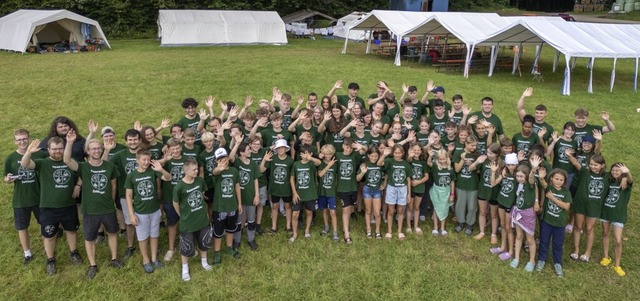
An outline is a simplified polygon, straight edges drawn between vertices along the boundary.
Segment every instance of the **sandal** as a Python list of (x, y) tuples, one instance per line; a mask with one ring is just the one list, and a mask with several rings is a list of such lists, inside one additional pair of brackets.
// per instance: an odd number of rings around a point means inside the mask
[(585, 262), (585, 263), (589, 262), (590, 258), (583, 254), (583, 255), (580, 256), (579, 259), (581, 262)]
[(381, 233), (376, 233), (375, 237), (377, 238), (375, 239), (381, 239), (382, 237)]
[(385, 239), (390, 240), (392, 239), (392, 234), (390, 233), (386, 233), (385, 238)]
[(511, 255), (507, 252), (504, 252), (502, 253), (498, 256), (500, 260), (505, 261), (511, 259)]
[(485, 234), (486, 233), (481, 232), (475, 236), (474, 237), (475, 240), (482, 240), (484, 238)]
[(448, 232), (445, 230), (443, 230), (442, 229), (441, 234), (443, 237), (447, 237), (448, 236)]
[(606, 267), (610, 265), (612, 261), (612, 259), (607, 257), (608, 258), (602, 258), (600, 262), (600, 265), (604, 267)]
[(438, 230), (434, 230), (436, 229), (432, 230), (432, 235), (434, 236), (438, 236), (439, 234)]
[(570, 258), (573, 260), (578, 261), (579, 259), (579, 255), (575, 253), (571, 253), (573, 254), (570, 254)]
[(348, 237), (344, 239), (345, 243), (348, 244), (352, 244), (352, 239), (349, 237)]
[(399, 232), (398, 235), (398, 239), (402, 241), (405, 239), (405, 235), (403, 233)]
[(418, 227), (415, 228), (415, 233), (418, 235), (422, 235), (423, 233), (422, 229)]
[(491, 242), (490, 240), (491, 245), (497, 245), (498, 241), (497, 238), (497, 234), (491, 234)]
[(367, 232), (366, 235), (367, 238), (370, 239), (372, 238), (372, 233), (371, 232)]

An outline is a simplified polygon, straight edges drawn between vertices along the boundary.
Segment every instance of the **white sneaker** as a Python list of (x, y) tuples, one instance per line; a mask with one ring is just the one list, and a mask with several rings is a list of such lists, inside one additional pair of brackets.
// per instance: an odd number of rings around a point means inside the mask
[(172, 250), (168, 250), (165, 255), (164, 257), (164, 261), (166, 262), (171, 261), (171, 260), (175, 253), (176, 252)]
[(190, 274), (188, 272), (186, 273), (183, 272), (182, 275), (182, 280), (185, 281), (190, 281), (191, 279)]

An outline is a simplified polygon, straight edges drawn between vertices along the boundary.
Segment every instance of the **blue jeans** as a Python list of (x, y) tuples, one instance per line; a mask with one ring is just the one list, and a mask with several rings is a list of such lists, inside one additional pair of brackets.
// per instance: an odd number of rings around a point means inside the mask
[(564, 227), (556, 227), (549, 224), (541, 220), (540, 227), (540, 247), (538, 259), (540, 261), (547, 261), (549, 253), (549, 247), (550, 241), (552, 244), (552, 252), (553, 262), (558, 264), (562, 264), (563, 244), (564, 239), (565, 235), (565, 231)]

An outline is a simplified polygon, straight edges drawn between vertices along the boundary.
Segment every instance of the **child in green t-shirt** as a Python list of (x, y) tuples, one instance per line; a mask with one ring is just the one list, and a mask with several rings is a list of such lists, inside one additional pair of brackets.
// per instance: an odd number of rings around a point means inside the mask
[(330, 214), (333, 233), (333, 240), (338, 241), (339, 239), (337, 229), (336, 206), (337, 174), (337, 170), (335, 165), (336, 161), (334, 157), (335, 153), (335, 148), (329, 144), (322, 145), (319, 156), (322, 160), (322, 163), (318, 171), (319, 185), (318, 208), (323, 211), (323, 216), (324, 228), (321, 232), (321, 235), (325, 235), (329, 233), (329, 216)]
[(313, 212), (315, 211), (318, 194), (316, 179), (316, 166), (322, 164), (320, 160), (312, 157), (313, 151), (311, 145), (302, 145), (300, 148), (300, 154), (301, 160), (294, 163), (291, 169), (290, 182), (292, 190), (292, 227), (293, 233), (289, 242), (293, 242), (297, 239), (298, 217), (303, 206), (305, 208), (306, 216), (305, 238), (311, 238), (310, 230)]
[(237, 223), (238, 217), (242, 212), (240, 179), (238, 171), (235, 167), (229, 166), (230, 162), (227, 152), (224, 148), (218, 148), (215, 153), (217, 166), (212, 173), (214, 177), (214, 193), (212, 221), (213, 225), (214, 245), (214, 259), (213, 264), (217, 265), (221, 263), (221, 249), (222, 237), (225, 236), (226, 248), (226, 253), (236, 259), (240, 258), (240, 254), (237, 249), (233, 249), (233, 243), (234, 233), (239, 230)]

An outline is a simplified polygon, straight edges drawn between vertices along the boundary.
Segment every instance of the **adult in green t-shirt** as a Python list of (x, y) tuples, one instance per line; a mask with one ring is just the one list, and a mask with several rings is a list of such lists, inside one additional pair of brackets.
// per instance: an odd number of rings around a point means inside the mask
[(128, 209), (130, 223), (135, 226), (135, 231), (139, 244), (140, 251), (142, 258), (143, 267), (146, 273), (151, 273), (156, 269), (165, 266), (157, 259), (158, 249), (159, 226), (161, 221), (160, 200), (158, 194), (158, 190), (161, 180), (166, 181), (171, 180), (171, 176), (168, 172), (164, 170), (160, 162), (151, 160), (151, 155), (149, 151), (145, 150), (139, 150), (136, 154), (136, 158), (137, 168), (130, 172), (127, 176), (124, 185), (125, 189), (126, 205)]
[(197, 160), (188, 159), (183, 163), (184, 176), (174, 188), (172, 198), (172, 203), (176, 212), (179, 216), (180, 230), (180, 249), (182, 268), (182, 277), (183, 281), (188, 281), (192, 278), (189, 273), (188, 260), (196, 254), (196, 244), (200, 252), (200, 256), (202, 267), (209, 272), (212, 268), (207, 261), (207, 251), (211, 248), (212, 230), (209, 222), (207, 206), (204, 201), (204, 195), (207, 190), (207, 185), (202, 177), (198, 177), (199, 171)]
[[(340, 95), (336, 96), (337, 101), (343, 108), (343, 110), (346, 110), (349, 102), (354, 101), (360, 103), (365, 108), (365, 103), (363, 99), (357, 95), (360, 88), (358, 84), (354, 82), (348, 84), (348, 95)], [(342, 88), (343, 80), (338, 80), (334, 85), (327, 95), (330, 98), (332, 98), (337, 90)]]
[[(195, 135), (195, 143), (201, 147), (201, 139), (200, 134), (198, 131), (198, 125), (200, 121), (200, 116), (201, 115), (197, 114), (198, 101), (193, 98), (184, 98), (181, 105), (185, 112), (185, 115), (179, 119), (177, 123), (181, 128), (183, 132), (188, 128), (192, 129)], [(205, 123), (209, 122), (205, 119)]]
[(224, 148), (220, 148), (215, 151), (217, 167), (212, 171), (214, 178), (214, 194), (212, 219), (214, 242), (214, 257), (213, 264), (218, 266), (221, 262), (221, 251), (222, 237), (225, 236), (226, 249), (226, 253), (234, 258), (238, 259), (241, 256), (237, 249), (233, 249), (233, 237), (235, 232), (239, 230), (237, 225), (238, 215), (242, 213), (243, 209), (241, 202), (241, 192), (240, 179), (238, 171), (235, 167), (230, 166), (230, 161), (227, 153)]
[(22, 168), (36, 170), (40, 186), (40, 216), (41, 234), (44, 239), (44, 246), (47, 259), (46, 268), (48, 275), (53, 275), (57, 272), (55, 255), (56, 237), (59, 225), (62, 224), (70, 249), (70, 256), (73, 263), (77, 265), (82, 263), (82, 259), (76, 247), (77, 231), (79, 224), (77, 206), (71, 194), (79, 194), (79, 188), (76, 184), (76, 175), (63, 163), (64, 140), (59, 137), (51, 137), (47, 142), (47, 149), (49, 156), (45, 158), (32, 160), (32, 155), (40, 151), (40, 140), (36, 139), (32, 141), (22, 158), (20, 164)]
[(294, 242), (297, 238), (297, 228), (300, 211), (304, 206), (306, 214), (305, 238), (311, 237), (310, 230), (313, 212), (316, 208), (316, 204), (318, 197), (317, 180), (316, 176), (317, 172), (316, 167), (320, 165), (321, 161), (317, 158), (313, 158), (313, 151), (311, 145), (303, 145), (300, 149), (300, 161), (295, 161), (291, 168), (290, 182), (292, 190), (292, 225), (293, 233), (290, 242)]
[(101, 156), (103, 148), (100, 142), (95, 139), (88, 140), (85, 144), (85, 151), (89, 155), (86, 162), (77, 162), (71, 157), (73, 145), (76, 139), (76, 134), (72, 129), (67, 135), (67, 144), (64, 152), (63, 161), (71, 170), (76, 171), (82, 183), (81, 193), (82, 197), (81, 209), (83, 214), (83, 228), (86, 252), (90, 265), (87, 271), (87, 278), (92, 279), (96, 276), (98, 269), (96, 261), (96, 241), (99, 229), (103, 224), (108, 236), (108, 242), (111, 253), (111, 266), (115, 268), (121, 268), (122, 264), (117, 257), (117, 237), (119, 228), (116, 216), (116, 211), (114, 203), (114, 197), (116, 190), (116, 180), (118, 176), (118, 171), (113, 163), (103, 160)]
[[(534, 118), (533, 129), (534, 134), (538, 135), (537, 134), (542, 131), (543, 133), (542, 139), (544, 143), (550, 142), (550, 138), (552, 133), (554, 132), (554, 128), (544, 120), (547, 118), (547, 108), (544, 104), (540, 104), (535, 107), (535, 112), (533, 115)], [(523, 93), (518, 102), (516, 110), (517, 110), (520, 121), (523, 121), (525, 116), (527, 115), (524, 105), (526, 98), (531, 96), (533, 92), (533, 87), (528, 87)]]
[[(483, 120), (491, 124), (495, 128), (494, 137), (492, 137), (492, 141), (498, 141), (504, 137), (504, 131), (503, 126), (501, 120), (497, 115), (493, 113), (493, 99), (490, 97), (484, 97), (481, 102), (482, 110), (477, 112), (474, 112), (469, 115), (468, 122), (470, 124), (478, 124), (478, 122), (482, 122)], [(474, 130), (477, 134), (477, 128), (474, 125)]]
[[(30, 237), (28, 229), (29, 228), (32, 213), (38, 223), (40, 220), (40, 211), (39, 207), (40, 199), (40, 184), (37, 176), (35, 170), (22, 167), (20, 163), (23, 156), (26, 152), (30, 142), (30, 138), (28, 130), (24, 129), (19, 129), (14, 132), (14, 142), (18, 148), (5, 159), (4, 170), (4, 182), (13, 185), (12, 207), (14, 212), (14, 222), (15, 228), (18, 232), (19, 239), (24, 252), (24, 264), (30, 263), (32, 259), (32, 254), (30, 248)], [(46, 156), (44, 152), (37, 152), (32, 155), (32, 158), (43, 158)]]
[(596, 125), (592, 125), (588, 123), (589, 111), (583, 108), (580, 108), (575, 110), (575, 126), (576, 124), (575, 132), (572, 139), (576, 141), (578, 146), (578, 150), (581, 150), (582, 137), (593, 134), (593, 130), (597, 130), (603, 134), (614, 131), (616, 129), (614, 124), (610, 121), (609, 113), (605, 111), (601, 112), (600, 116), (606, 125), (604, 127)]

